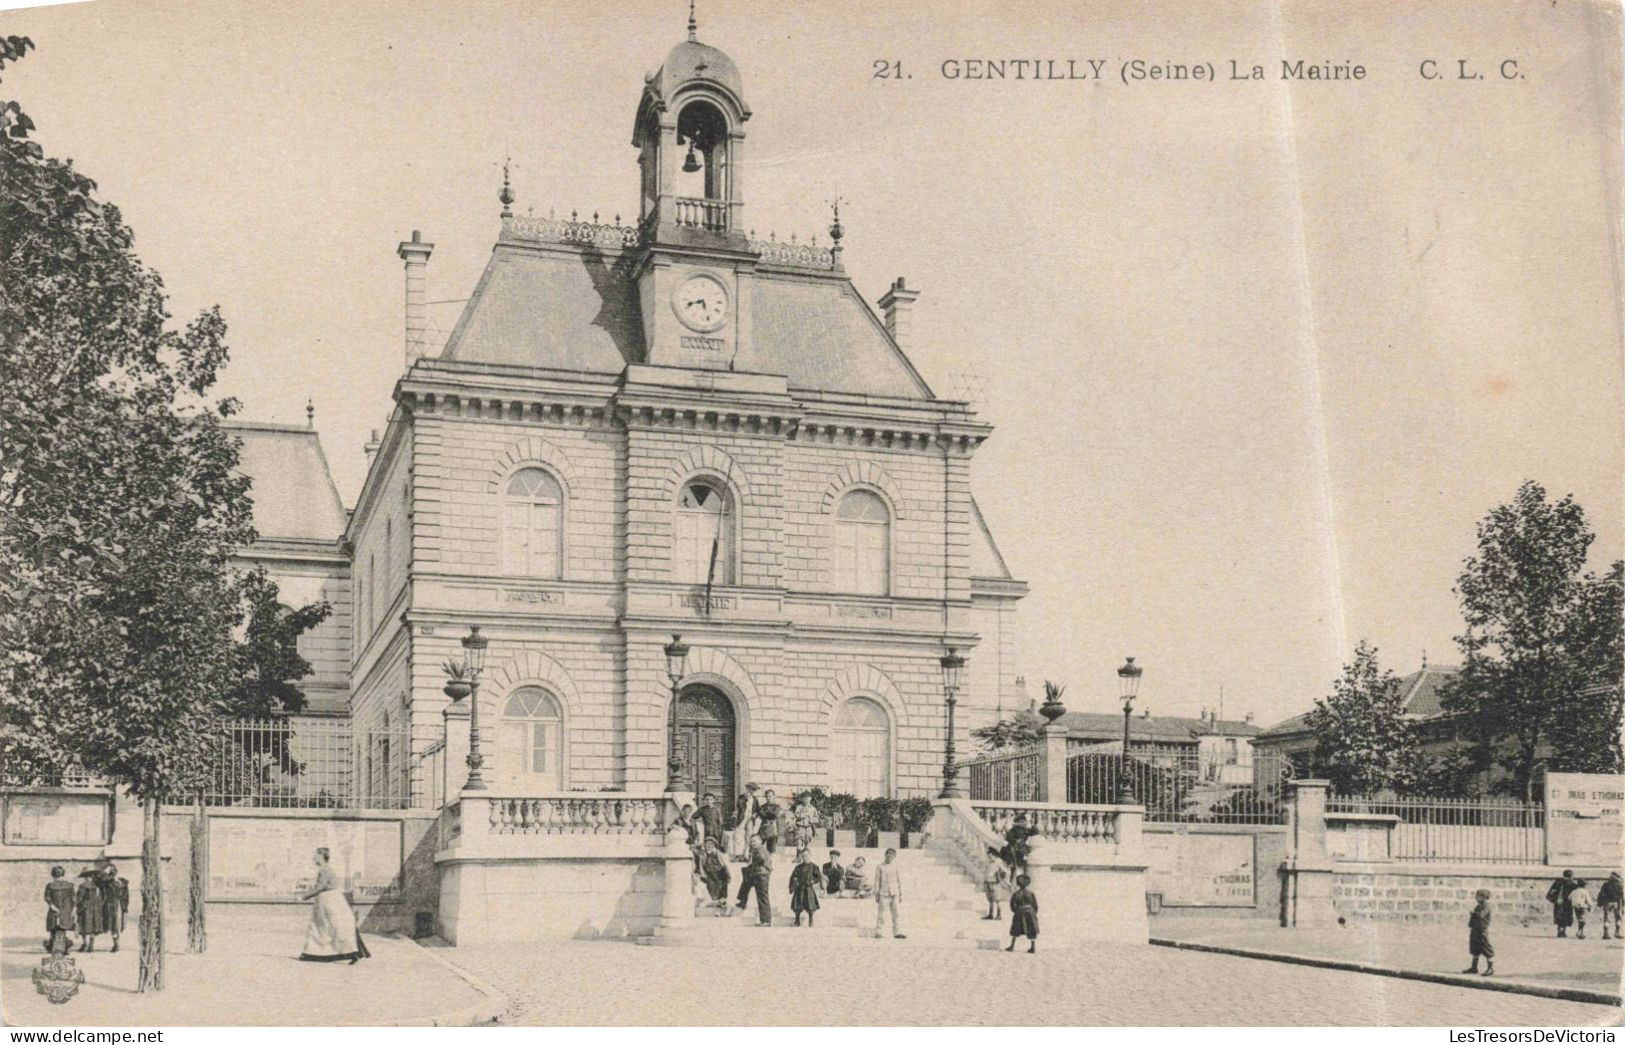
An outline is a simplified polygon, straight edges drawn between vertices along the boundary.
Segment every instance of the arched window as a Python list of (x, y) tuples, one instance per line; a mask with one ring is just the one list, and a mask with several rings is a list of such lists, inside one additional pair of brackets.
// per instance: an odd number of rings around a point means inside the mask
[(562, 718), (558, 702), (551, 694), (539, 688), (529, 687), (517, 691), (507, 698), (501, 715), (498, 737), (498, 770), (523, 774), (530, 778), (527, 782), (547, 790), (563, 790), (563, 739)]
[(730, 585), (734, 583), (734, 509), (731, 497), (721, 485), (697, 479), (685, 485), (680, 494), (674, 525), (673, 576), (679, 583)]
[(890, 513), (884, 500), (870, 490), (856, 489), (847, 493), (840, 501), (835, 514), (832, 573), (835, 590), (846, 593), (880, 595), (889, 594)]
[(504, 567), (507, 573), (552, 579), (561, 578), (563, 492), (559, 483), (549, 472), (540, 468), (525, 468), (515, 473), (508, 482), (504, 507)]
[(836, 712), (832, 740), (831, 787), (833, 791), (848, 793), (860, 798), (889, 796), (891, 774), (890, 725), (887, 713), (875, 700), (856, 696), (848, 701)]

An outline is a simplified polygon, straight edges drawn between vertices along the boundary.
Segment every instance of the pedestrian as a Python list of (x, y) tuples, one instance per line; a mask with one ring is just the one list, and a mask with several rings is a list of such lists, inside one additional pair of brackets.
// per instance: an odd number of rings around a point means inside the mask
[(1578, 939), (1585, 939), (1586, 914), (1593, 908), (1593, 900), (1586, 879), (1575, 879), (1575, 886), (1570, 894), (1569, 901), (1573, 913)]
[(758, 836), (764, 843), (769, 853), (775, 852), (782, 828), (781, 820), (783, 811), (776, 801), (775, 793), (772, 789), (765, 791), (763, 802), (757, 812), (759, 824)]
[(118, 953), (121, 934), (126, 922), (129, 904), (129, 888), (127, 880), (118, 875), (116, 866), (110, 863), (102, 869), (101, 887), (103, 900), (102, 907), (102, 929), (112, 935), (111, 953)]
[(731, 872), (716, 838), (708, 838), (703, 845), (702, 854), (702, 876), (709, 898), (709, 905), (722, 910), (726, 909), (729, 886), (731, 881)]
[(73, 883), (65, 878), (65, 870), (61, 865), (51, 867), (51, 881), (45, 886), (44, 899), (47, 906), (46, 919), (47, 936), (44, 949), (55, 955), (65, 955), (72, 947), (71, 933), (76, 929), (76, 891)]
[(691, 889), (703, 880), (702, 855), (702, 848), (705, 836), (703, 822), (696, 817), (694, 806), (690, 803), (684, 803), (671, 829), (684, 832), (685, 841), (692, 857)]
[(1030, 888), (1031, 878), (1026, 874), (1020, 874), (1015, 879), (1017, 888), (1010, 898), (1009, 904), (1012, 914), (1010, 929), (1010, 943), (1006, 950), (1013, 953), (1018, 937), (1025, 935), (1029, 941), (1029, 953), (1035, 953), (1038, 931), (1038, 900)]
[(1028, 825), (1027, 816), (1024, 812), (1017, 812), (1010, 828), (1005, 833), (1005, 844), (1000, 850), (994, 850), (991, 846), (987, 847), (989, 854), (1004, 862), (1012, 875), (1020, 871), (1026, 871), (1031, 848), (1030, 838), (1040, 833), (1037, 829)]
[(1489, 904), (1491, 893), (1484, 888), (1475, 893), (1476, 905), (1470, 913), (1468, 921), (1469, 931), (1469, 949), (1472, 964), (1463, 973), (1474, 974), (1479, 973), (1478, 964), (1481, 956), (1485, 959), (1485, 967), (1481, 975), (1488, 976), (1493, 974), (1494, 949), (1489, 938), (1492, 910)]
[(1573, 912), (1570, 899), (1574, 886), (1574, 872), (1566, 869), (1560, 877), (1552, 882), (1546, 895), (1546, 899), (1553, 907), (1553, 916), (1559, 938), (1567, 937), (1567, 929), (1573, 922)]
[(797, 800), (793, 810), (794, 836), (797, 849), (805, 849), (813, 844), (817, 827), (820, 823), (820, 816), (813, 803), (809, 792), (803, 792)]
[(866, 898), (871, 895), (868, 870), (866, 866), (866, 859), (861, 856), (855, 858), (851, 866), (846, 869), (843, 885), (843, 889), (852, 893), (855, 898)]
[(750, 839), (757, 837), (759, 804), (756, 794), (758, 786), (751, 782), (736, 800), (733, 833), (730, 846), (731, 855), (737, 862), (743, 862), (748, 859)]
[(700, 807), (694, 815), (703, 826), (703, 838), (702, 842), (716, 840), (719, 846), (723, 844), (724, 834), (723, 812), (717, 804), (714, 794), (706, 793), (702, 798)]
[(990, 865), (984, 881), (984, 890), (989, 906), (988, 914), (984, 916), (984, 920), (999, 920), (1002, 916), (1001, 904), (1008, 899), (1011, 893), (1006, 871), (1002, 868), (995, 868)]
[(822, 868), (825, 881), (825, 890), (828, 895), (838, 897), (842, 890), (844, 883), (846, 871), (841, 862), (841, 854), (839, 850), (830, 850), (828, 859)]
[(886, 918), (889, 911), (894, 939), (907, 938), (901, 930), (898, 912), (899, 905), (903, 899), (903, 888), (899, 868), (895, 862), (897, 851), (893, 848), (887, 848), (884, 854), (884, 861), (876, 870), (874, 880), (874, 894), (877, 905), (875, 932), (876, 939), (882, 937)]
[(81, 937), (80, 952), (93, 953), (95, 938), (102, 930), (102, 895), (98, 882), (99, 876), (95, 868), (87, 868), (81, 871), (79, 884), (75, 896), (75, 908), (76, 924)]
[(771, 906), (769, 892), (772, 869), (772, 853), (760, 838), (753, 840), (750, 852), (750, 858), (742, 874), (741, 886), (737, 900), (737, 909), (744, 911), (751, 891), (755, 892), (758, 914), (758, 926), (771, 927)]
[(1611, 919), (1614, 938), (1622, 938), (1620, 925), (1622, 909), (1625, 904), (1625, 884), (1619, 871), (1611, 873), (1598, 891), (1597, 900), (1600, 909), (1604, 940), (1610, 939), (1609, 931)]
[(789, 878), (789, 887), (791, 898), (791, 908), (795, 916), (795, 923), (799, 928), (803, 912), (807, 918), (807, 928), (813, 926), (815, 912), (820, 908), (819, 895), (822, 891), (823, 883), (820, 870), (814, 862), (809, 850), (803, 848), (798, 853), (798, 861)]
[(313, 901), (310, 920), (300, 961), (330, 962), (347, 960), (352, 964), (371, 955), (361, 938), (354, 913), (330, 864), (330, 851), (326, 846), (315, 850), (314, 861), (317, 870), (312, 890), (302, 895), (302, 899)]

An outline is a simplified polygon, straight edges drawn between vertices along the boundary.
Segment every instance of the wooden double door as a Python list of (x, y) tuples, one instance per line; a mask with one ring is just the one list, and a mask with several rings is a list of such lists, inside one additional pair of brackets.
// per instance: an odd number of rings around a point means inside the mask
[(696, 684), (684, 688), (679, 694), (675, 709), (677, 756), (679, 767), (677, 778), (681, 788), (694, 793), (696, 804), (705, 793), (715, 794), (717, 806), (726, 812), (732, 809), (737, 794), (735, 761), (737, 745), (736, 725), (732, 705), (724, 694), (712, 687)]

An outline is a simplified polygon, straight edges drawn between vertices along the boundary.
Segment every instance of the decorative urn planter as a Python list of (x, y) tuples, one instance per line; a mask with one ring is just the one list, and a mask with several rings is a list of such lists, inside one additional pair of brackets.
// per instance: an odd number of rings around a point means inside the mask
[(460, 679), (452, 679), (443, 686), (443, 692), (455, 703), (467, 697), (471, 691), (471, 686), (468, 681)]

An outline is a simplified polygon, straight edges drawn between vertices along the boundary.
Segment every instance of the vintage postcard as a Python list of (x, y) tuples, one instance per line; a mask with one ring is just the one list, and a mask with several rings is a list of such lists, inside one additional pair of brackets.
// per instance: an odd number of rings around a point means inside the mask
[(1617, 1027), (1622, 1009), (1622, 565), (1625, 548), (1620, 4), (1615, 0), (997, 0), (993, 3), (721, 0), (91, 0), (0, 15), (0, 761), (0, 1007), (9, 1028), (494, 1026)]

